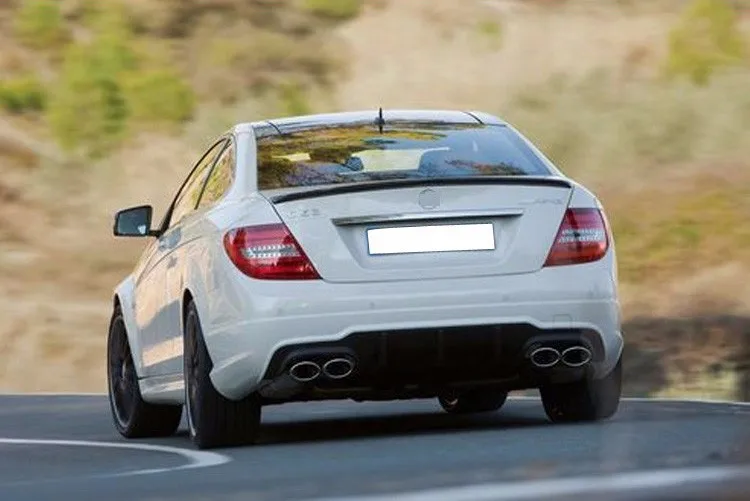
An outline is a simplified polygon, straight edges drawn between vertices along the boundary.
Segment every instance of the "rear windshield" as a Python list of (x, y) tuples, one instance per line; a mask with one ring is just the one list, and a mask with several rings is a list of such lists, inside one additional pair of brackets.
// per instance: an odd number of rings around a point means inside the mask
[(391, 124), (382, 133), (372, 124), (315, 128), (258, 138), (258, 188), (262, 190), (310, 186), (421, 178), (501, 176), (550, 175), (550, 171), (514, 131), (504, 126), (473, 124)]

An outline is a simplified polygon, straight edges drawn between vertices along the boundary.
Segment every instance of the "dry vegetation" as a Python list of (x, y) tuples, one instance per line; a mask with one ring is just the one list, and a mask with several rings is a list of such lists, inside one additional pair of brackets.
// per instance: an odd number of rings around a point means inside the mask
[[(142, 244), (111, 239), (111, 212), (122, 206), (150, 200), (159, 211), (207, 138), (234, 121), (273, 115), (346, 108), (411, 107), (482, 109), (505, 117), (538, 142), (563, 169), (595, 189), (610, 212), (617, 240), (631, 372), (630, 393), (649, 394), (679, 391), (710, 396), (734, 396), (737, 385), (734, 370), (750, 340), (750, 152), (750, 67), (747, 56), (749, 12), (721, 10), (722, 0), (596, 1), (491, 0), (289, 1), (280, 9), (277, 2), (262, 0), (133, 0), (128, 16), (88, 16), (92, 1), (63, 0), (60, 18), (43, 10), (23, 21), (21, 14), (31, 3), (49, 9), (49, 2), (17, 1), (0, 5), (0, 234), (0, 390), (103, 390), (103, 348), (111, 288), (127, 273)], [(109, 53), (87, 52), (98, 25), (94, 19), (129, 21), (117, 24), (121, 38), (107, 38)], [(116, 81), (81, 78), (105, 55), (121, 62)], [(95, 124), (103, 124), (113, 134), (80, 136)], [(710, 21), (699, 25), (719, 28), (696, 32), (690, 13)], [(701, 44), (693, 47), (679, 36), (687, 28)], [(98, 99), (78, 103), (81, 85)]]

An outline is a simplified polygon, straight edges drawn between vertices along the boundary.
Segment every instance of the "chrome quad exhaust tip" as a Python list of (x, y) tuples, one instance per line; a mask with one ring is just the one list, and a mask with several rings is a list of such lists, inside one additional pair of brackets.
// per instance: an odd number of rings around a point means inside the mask
[(532, 364), (533, 365), (538, 368), (549, 368), (555, 366), (561, 359), (561, 355), (559, 351), (553, 348), (543, 346), (532, 350), (529, 354), (529, 358)]
[(592, 358), (592, 354), (590, 350), (583, 346), (574, 346), (568, 348), (561, 353), (561, 360), (566, 366), (575, 368), (584, 366), (590, 362)]
[(314, 362), (310, 361), (300, 361), (291, 366), (289, 370), (289, 375), (297, 382), (303, 383), (312, 381), (320, 376), (322, 371), (320, 366)]
[(348, 358), (334, 358), (329, 360), (323, 365), (322, 370), (323, 374), (327, 377), (334, 380), (346, 378), (354, 371), (354, 362)]

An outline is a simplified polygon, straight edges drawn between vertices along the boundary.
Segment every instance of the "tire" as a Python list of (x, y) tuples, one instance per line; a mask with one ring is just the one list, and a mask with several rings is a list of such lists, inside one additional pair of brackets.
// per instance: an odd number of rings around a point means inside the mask
[(438, 400), (442, 408), (447, 412), (453, 414), (466, 414), (488, 412), (493, 412), (499, 410), (504, 404), (507, 399), (508, 392), (474, 390), (454, 396), (440, 396)]
[(191, 440), (197, 448), (202, 449), (248, 445), (255, 443), (259, 432), (261, 416), (261, 404), (258, 396), (253, 394), (239, 401), (229, 400), (217, 392), (209, 377), (212, 365), (205, 343), (200, 322), (195, 305), (191, 300), (187, 306), (184, 336), (184, 366), (186, 411)]
[(108, 389), (110, 408), (115, 427), (122, 436), (132, 439), (139, 438), (166, 437), (174, 434), (179, 426), (182, 415), (182, 405), (158, 405), (145, 402), (142, 397), (121, 309), (119, 305), (114, 308), (110, 324), (107, 347), (107, 369)]
[(620, 358), (614, 369), (606, 376), (601, 379), (586, 378), (578, 382), (547, 386), (539, 389), (545, 411), (549, 419), (553, 422), (586, 422), (604, 420), (610, 418), (617, 412), (621, 396), (622, 384), (622, 358)]

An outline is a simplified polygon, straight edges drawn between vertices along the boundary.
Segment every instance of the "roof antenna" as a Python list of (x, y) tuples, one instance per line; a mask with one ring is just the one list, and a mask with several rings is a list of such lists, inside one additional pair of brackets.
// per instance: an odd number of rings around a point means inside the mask
[(379, 109), (378, 117), (376, 120), (377, 126), (378, 124), (379, 131), (382, 135), (385, 122), (383, 116), (383, 111), (381, 106)]

